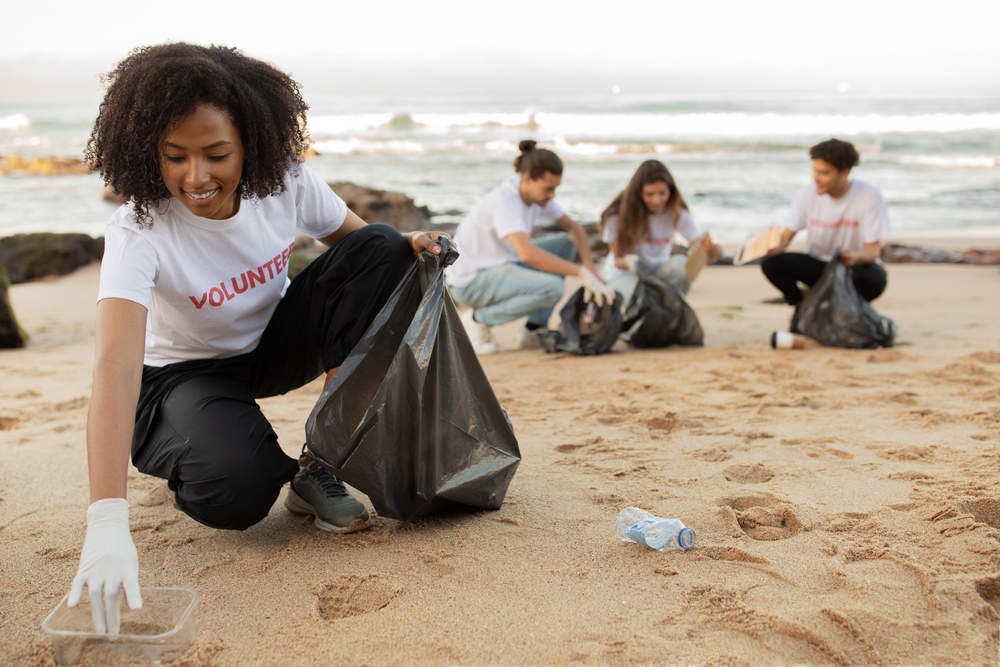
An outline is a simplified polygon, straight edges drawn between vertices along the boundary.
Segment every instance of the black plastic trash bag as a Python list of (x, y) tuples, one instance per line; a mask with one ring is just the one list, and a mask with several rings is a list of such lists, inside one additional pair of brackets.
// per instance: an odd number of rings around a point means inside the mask
[(560, 311), (561, 323), (557, 330), (540, 330), (538, 334), (540, 343), (547, 353), (566, 352), (589, 356), (607, 353), (617, 340), (622, 327), (621, 296), (616, 293), (614, 302), (598, 306), (595, 301), (584, 301), (584, 288), (579, 288)]
[(447, 238), (440, 237), (441, 255), (425, 252), (418, 258), (320, 397), (306, 424), (307, 443), (311, 453), (333, 470), (336, 475), (367, 495), (380, 515), (403, 520), (440, 511), (455, 504), (498, 510), (521, 458), (510, 421), (491, 388), (444, 284), (444, 269), (459, 257)]
[(861, 298), (857, 293), (852, 278), (852, 269), (840, 262), (839, 254), (827, 264), (822, 275), (799, 306), (798, 317), (798, 331), (804, 335), (828, 346), (848, 348), (864, 348), (891, 347), (898, 332), (898, 327), (891, 319), (879, 315), (870, 303)]
[(637, 275), (639, 281), (625, 309), (620, 339), (637, 348), (657, 348), (672, 345), (703, 346), (703, 332), (695, 312), (676, 288), (650, 271), (641, 268)]

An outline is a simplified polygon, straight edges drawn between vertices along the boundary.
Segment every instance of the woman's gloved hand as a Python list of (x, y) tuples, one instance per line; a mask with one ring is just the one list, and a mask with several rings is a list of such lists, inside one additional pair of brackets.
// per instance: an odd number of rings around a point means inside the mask
[(604, 283), (591, 271), (585, 267), (581, 267), (580, 271), (578, 275), (582, 280), (584, 289), (584, 297), (585, 301), (594, 300), (599, 306), (603, 306), (606, 302), (610, 303), (614, 301), (615, 295), (615, 290)]
[(129, 503), (121, 497), (96, 501), (87, 510), (87, 531), (82, 551), (78, 572), (72, 583), (67, 606), (74, 607), (79, 602), (85, 583), (88, 589), (95, 632), (118, 635), (120, 627), (120, 588), (124, 587), (128, 605), (132, 610), (143, 607), (138, 579), (138, 563), (137, 552), (129, 530)]

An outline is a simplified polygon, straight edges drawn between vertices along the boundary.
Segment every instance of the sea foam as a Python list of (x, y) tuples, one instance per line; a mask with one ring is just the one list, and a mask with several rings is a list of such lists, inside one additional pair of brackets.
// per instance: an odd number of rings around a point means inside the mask
[(980, 130), (1000, 130), (1000, 113), (858, 114), (795, 114), (727, 112), (679, 113), (608, 113), (604, 114), (536, 112), (518, 113), (489, 112), (446, 114), (433, 113), (321, 115), (309, 119), (309, 131), (318, 139), (381, 131), (394, 132), (403, 131), (418, 134), (441, 134), (449, 131), (472, 132), (491, 130), (530, 130), (549, 138), (621, 140), (640, 139), (756, 138), (835, 135), (846, 136), (899, 133), (947, 133)]
[(31, 119), (26, 115), (22, 113), (15, 113), (15, 114), (4, 116), (0, 116), (0, 131), (13, 131), (24, 130), (31, 126)]

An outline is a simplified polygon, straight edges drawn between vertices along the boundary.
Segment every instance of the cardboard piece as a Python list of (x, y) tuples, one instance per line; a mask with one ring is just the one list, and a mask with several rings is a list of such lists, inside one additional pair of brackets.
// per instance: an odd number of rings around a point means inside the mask
[(686, 267), (686, 272), (688, 280), (693, 281), (697, 278), (701, 271), (710, 261), (710, 252), (714, 245), (709, 233), (707, 231), (702, 237), (696, 240), (690, 245)]
[(733, 265), (742, 265), (763, 257), (771, 250), (780, 246), (783, 229), (781, 226), (773, 226), (755, 235), (749, 236), (734, 257)]

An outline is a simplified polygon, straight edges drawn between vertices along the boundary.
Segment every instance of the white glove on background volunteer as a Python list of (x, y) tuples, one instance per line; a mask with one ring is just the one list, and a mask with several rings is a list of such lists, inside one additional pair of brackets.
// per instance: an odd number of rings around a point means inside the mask
[(639, 256), (636, 254), (628, 254), (623, 257), (627, 270), (633, 274), (638, 274)]
[(584, 289), (584, 297), (585, 301), (595, 300), (599, 306), (603, 306), (606, 302), (610, 303), (614, 301), (615, 295), (615, 290), (605, 284), (591, 271), (585, 267), (581, 267), (578, 277), (582, 280)]
[(125, 499), (114, 498), (95, 501), (87, 510), (87, 531), (81, 555), (78, 572), (73, 581), (68, 599), (68, 606), (75, 607), (81, 598), (83, 586), (87, 584), (95, 632), (118, 635), (120, 627), (120, 588), (124, 586), (128, 605), (132, 610), (143, 607), (138, 579), (138, 563), (137, 552), (129, 530), (129, 504)]

